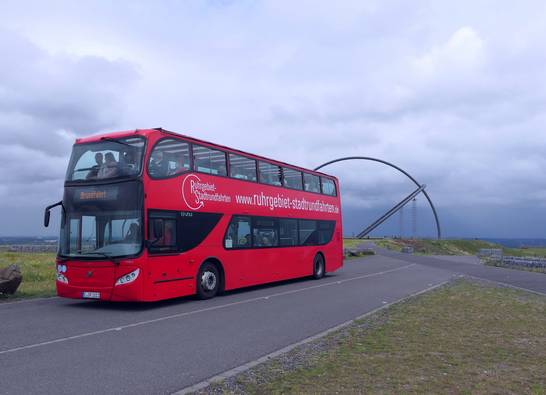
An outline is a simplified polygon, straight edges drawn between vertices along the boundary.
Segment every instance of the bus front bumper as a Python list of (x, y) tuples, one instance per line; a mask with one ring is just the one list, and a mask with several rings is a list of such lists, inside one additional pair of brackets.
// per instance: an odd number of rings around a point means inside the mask
[(56, 282), (57, 294), (60, 297), (76, 299), (84, 299), (108, 301), (143, 301), (142, 289), (142, 285), (140, 281), (136, 281), (132, 283), (107, 287), (72, 285), (58, 281)]

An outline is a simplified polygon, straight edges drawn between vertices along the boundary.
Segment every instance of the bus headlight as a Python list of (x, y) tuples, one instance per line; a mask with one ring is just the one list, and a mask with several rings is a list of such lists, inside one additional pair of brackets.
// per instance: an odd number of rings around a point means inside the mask
[(124, 275), (117, 279), (115, 285), (122, 285), (130, 283), (136, 280), (141, 270), (137, 268), (137, 269), (129, 273)]
[(60, 273), (66, 273), (67, 269), (67, 266), (65, 265), (59, 264), (61, 265), (57, 265), (57, 272)]
[(61, 273), (58, 272), (56, 277), (59, 282), (66, 284), (68, 284), (68, 280), (66, 276)]

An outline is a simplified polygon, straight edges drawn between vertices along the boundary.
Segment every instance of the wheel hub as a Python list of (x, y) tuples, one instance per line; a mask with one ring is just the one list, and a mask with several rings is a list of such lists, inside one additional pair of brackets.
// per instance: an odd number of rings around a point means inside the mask
[(322, 263), (321, 261), (317, 261), (316, 268), (316, 272), (318, 276), (322, 275), (322, 272), (323, 268)]
[(201, 281), (202, 286), (205, 290), (210, 291), (214, 290), (216, 286), (217, 281), (215, 273), (214, 273), (210, 271), (205, 271), (202, 276)]

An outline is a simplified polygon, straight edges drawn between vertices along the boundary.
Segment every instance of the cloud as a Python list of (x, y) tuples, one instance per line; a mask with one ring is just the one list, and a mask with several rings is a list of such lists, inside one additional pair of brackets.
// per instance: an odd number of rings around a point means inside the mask
[[(458, 3), (350, 1), (334, 7), (330, 3), (274, 1), (157, 2), (65, 3), (54, 13), (36, 1), (23, 12), (21, 2), (7, 2), (0, 39), (0, 51), (13, 55), (0, 65), (0, 132), (5, 145), (1, 154), (12, 161), (0, 170), (0, 178), (11, 187), (0, 187), (0, 200), (7, 201), (6, 192), (39, 180), (61, 178), (73, 137), (98, 131), (158, 126), (311, 168), (336, 157), (358, 155), (382, 158), (403, 167), (424, 184), (442, 214), (450, 218), (448, 234), (472, 233), (477, 226), (483, 233), (505, 232), (506, 221), (491, 221), (492, 216), (514, 218), (518, 212), (534, 234), (541, 228), (533, 223), (533, 215), (524, 215), (544, 206), (545, 186), (541, 179), (546, 170), (546, 68), (546, 6), (539, 2), (526, 1), (501, 7), (492, 1)], [(356, 162), (334, 165), (324, 170), (341, 177), (344, 204), (353, 221), (358, 211), (366, 220), (414, 190), (414, 185), (396, 171), (374, 163)], [(31, 157), (23, 167), (14, 163), (22, 156)]]
[(64, 131), (81, 134), (114, 126), (124, 109), (124, 92), (128, 86), (136, 77), (136, 72), (131, 65), (123, 61), (111, 61), (95, 56), (75, 57), (68, 55), (51, 55), (15, 33), (0, 29), (0, 52), (11, 54), (0, 65), (0, 128), (4, 144), (20, 144), (56, 155), (65, 154), (67, 139), (60, 138)]
[(460, 76), (461, 72), (474, 71), (482, 67), (485, 61), (485, 44), (483, 40), (475, 30), (467, 25), (456, 30), (444, 45), (430, 49), (427, 53), (414, 59), (414, 65), (418, 72), (426, 76), (434, 75), (441, 72), (442, 78), (446, 72), (454, 73), (452, 75)]
[(12, 207), (23, 210), (29, 207), (42, 206), (62, 196), (62, 186), (69, 153), (75, 137), (115, 127), (125, 110), (127, 89), (139, 78), (133, 65), (123, 60), (112, 61), (96, 56), (75, 56), (68, 54), (52, 54), (39, 47), (23, 36), (10, 30), (0, 29), (0, 53), (7, 54), (0, 63), (0, 155), (2, 162), (0, 169), (0, 198), (3, 208)]

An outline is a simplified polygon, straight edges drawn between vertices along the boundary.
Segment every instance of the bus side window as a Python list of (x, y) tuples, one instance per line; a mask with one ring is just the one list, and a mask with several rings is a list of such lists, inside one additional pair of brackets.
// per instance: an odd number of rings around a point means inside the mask
[(252, 181), (256, 182), (257, 180), (256, 172), (257, 172), (255, 160), (238, 155), (233, 154), (229, 154), (230, 168), (230, 177), (243, 180)]
[(259, 161), (259, 179), (261, 183), (278, 186), (281, 186), (282, 176), (281, 167), (265, 162)]
[(207, 147), (197, 145), (193, 145), (194, 170), (204, 173), (223, 176), (227, 176), (226, 154), (222, 151), (211, 149)]
[(297, 219), (282, 219), (282, 217), (279, 221), (279, 228), (280, 246), (298, 246), (298, 228)]
[(228, 229), (225, 236), (224, 245), (226, 249), (239, 248), (248, 248), (252, 247), (250, 235), (251, 223), (250, 217), (240, 216), (234, 216), (229, 224)]
[(303, 189), (302, 180), (302, 173), (299, 171), (292, 169), (284, 167), (283, 170), (283, 178), (284, 186), (293, 189), (301, 190)]
[(278, 240), (278, 220), (275, 218), (255, 218), (254, 220), (252, 229), (253, 233), (253, 247), (275, 247), (279, 245)]
[(299, 220), (299, 235), (300, 245), (308, 246), (313, 245), (318, 245), (318, 240), (317, 221), (313, 220)]
[(180, 173), (189, 170), (189, 144), (185, 142), (172, 139), (164, 139), (156, 144), (151, 153), (148, 165), (148, 172), (152, 178), (166, 178)]
[[(154, 212), (150, 214), (148, 231), (149, 237), (149, 246), (150, 252), (162, 253), (169, 252), (173, 252), (177, 251), (177, 226), (176, 213), (166, 212)], [(162, 229), (162, 234), (156, 235), (154, 230), (158, 227)]]
[(336, 196), (336, 189), (334, 181), (330, 179), (323, 177), (321, 177), (322, 187), (322, 193), (326, 195), (332, 196)]
[(304, 173), (303, 178), (304, 176), (304, 190), (309, 192), (313, 192), (320, 193), (320, 177), (312, 174)]
[(322, 221), (318, 221), (318, 245), (322, 245), (326, 244), (330, 242), (332, 238), (335, 226), (335, 221), (331, 221), (323, 220)]

